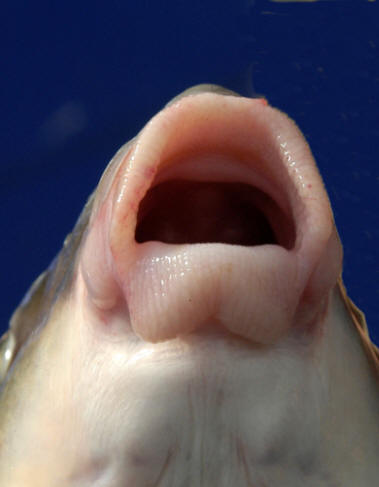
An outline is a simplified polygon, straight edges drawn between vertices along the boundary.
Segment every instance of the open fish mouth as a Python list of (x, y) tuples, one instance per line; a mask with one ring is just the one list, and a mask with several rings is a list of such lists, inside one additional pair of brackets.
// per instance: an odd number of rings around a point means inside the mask
[[(287, 203), (285, 212), (283, 209), (285, 197), (279, 187), (275, 189), (259, 170), (254, 169), (260, 164), (256, 154), (245, 152), (243, 148), (231, 147), (221, 139), (214, 146), (219, 145), (219, 152), (207, 152), (206, 143), (200, 149), (191, 142), (187, 148), (182, 146), (166, 168), (160, 170), (140, 205), (137, 218), (136, 241), (140, 243), (151, 240), (161, 241), (167, 243), (222, 243), (247, 246), (270, 244), (280, 245), (288, 249), (292, 248), (295, 242), (295, 224)], [(228, 90), (210, 85), (201, 85), (185, 92), (169, 103), (169, 107), (187, 96), (209, 91), (224, 95), (237, 96)], [(266, 105), (266, 101), (260, 98), (257, 102)], [(281, 201), (277, 201), (279, 195)]]
[[(124, 301), (133, 331), (147, 341), (163, 341), (195, 330), (212, 320), (233, 333), (258, 343), (273, 343), (295, 324), (307, 329), (325, 309), (325, 300), (336, 279), (333, 269), (340, 265), (342, 253), (329, 202), (309, 148), (297, 127), (286, 115), (268, 106), (265, 100), (222, 95), (215, 93), (196, 93), (176, 100), (151, 120), (134, 140), (112, 174), (106, 197), (98, 207), (86, 245), (82, 267), (84, 278), (96, 305), (103, 309), (109, 309)], [(88, 277), (93, 255), (105, 253), (105, 258)], [(330, 270), (330, 258), (321, 257), (335, 255)]]
[(218, 140), (193, 140), (198, 137), (195, 132), (187, 134), (188, 139), (178, 142), (177, 152), (167, 157), (163, 156), (151, 185), (139, 205), (135, 235), (136, 241), (140, 243), (153, 240), (169, 243), (224, 243), (248, 246), (274, 244), (290, 249), (295, 245), (296, 228), (287, 194), (280, 185), (275, 183), (254, 149), (249, 150), (224, 140), (221, 131)]

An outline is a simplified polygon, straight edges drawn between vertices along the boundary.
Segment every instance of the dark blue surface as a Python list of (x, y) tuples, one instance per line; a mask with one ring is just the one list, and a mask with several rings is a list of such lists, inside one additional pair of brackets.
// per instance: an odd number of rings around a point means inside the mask
[(377, 2), (354, 1), (279, 4), (267, 1), (223, 1), (127, 2), (114, 0), (106, 2), (10, 2), (2, 6), (2, 56), (0, 86), (1, 125), (0, 200), (2, 266), (0, 274), (1, 307), (0, 328), (6, 329), (9, 316), (34, 278), (46, 267), (57, 251), (110, 158), (122, 143), (128, 139), (170, 98), (186, 87), (199, 82), (215, 82), (246, 94), (263, 93), (273, 105), (288, 112), (298, 123), (309, 140), (329, 192), (345, 250), (345, 282), (352, 298), (366, 313), (373, 337), (379, 344), (378, 213), (378, 175), (379, 11)]

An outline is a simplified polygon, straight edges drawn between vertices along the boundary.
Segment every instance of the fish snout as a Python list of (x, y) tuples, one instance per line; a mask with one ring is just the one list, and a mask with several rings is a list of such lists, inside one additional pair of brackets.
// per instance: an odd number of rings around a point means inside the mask
[(341, 272), (342, 250), (327, 195), (308, 145), (293, 121), (262, 99), (250, 99), (212, 92), (189, 92), (186, 96), (176, 99), (150, 121), (129, 146), (112, 170), (105, 195), (98, 199), (82, 251), (80, 269), (85, 291), (95, 312), (107, 316), (121, 309), (130, 330), (146, 341), (157, 342), (198, 331), (210, 325), (254, 342), (266, 344), (273, 343), (294, 327), (313, 331), (325, 311), (329, 294)]

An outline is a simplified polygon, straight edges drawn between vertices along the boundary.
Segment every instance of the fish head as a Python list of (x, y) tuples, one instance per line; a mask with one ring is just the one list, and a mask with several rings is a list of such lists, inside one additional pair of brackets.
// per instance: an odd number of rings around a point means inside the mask
[[(165, 486), (332, 485), (353, 485), (365, 469), (371, 479), (376, 465), (373, 452), (379, 423), (374, 410), (379, 403), (377, 388), (378, 352), (370, 341), (364, 318), (347, 297), (342, 282), (342, 247), (327, 194), (308, 144), (294, 122), (262, 98), (248, 99), (214, 85), (202, 85), (185, 91), (154, 116), (136, 137), (123, 146), (112, 159), (53, 263), (34, 283), (10, 321), (10, 329), (0, 342), (2, 383), (0, 393), (0, 483), (8, 486), (95, 485)], [(349, 448), (341, 431), (348, 422), (347, 437), (358, 438), (356, 450)], [(363, 467), (341, 468), (356, 455), (364, 458)], [(346, 405), (346, 393), (356, 390), (361, 398)], [(359, 425), (353, 424), (355, 415), (364, 418)], [(353, 362), (347, 375), (346, 361)], [(337, 412), (344, 405), (344, 412), (339, 418)]]

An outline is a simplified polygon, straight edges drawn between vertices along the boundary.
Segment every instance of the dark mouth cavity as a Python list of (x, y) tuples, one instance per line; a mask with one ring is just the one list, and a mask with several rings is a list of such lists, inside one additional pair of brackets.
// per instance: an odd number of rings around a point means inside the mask
[(221, 243), (248, 246), (275, 244), (289, 249), (293, 247), (295, 239), (294, 221), (286, 215), (272, 198), (260, 190), (245, 183), (233, 182), (206, 182), (183, 180), (169, 180), (151, 188), (140, 203), (135, 236), (137, 242), (158, 241), (170, 244), (211, 243)]

